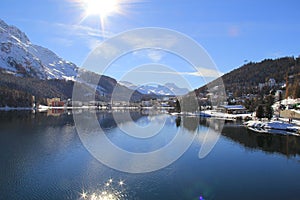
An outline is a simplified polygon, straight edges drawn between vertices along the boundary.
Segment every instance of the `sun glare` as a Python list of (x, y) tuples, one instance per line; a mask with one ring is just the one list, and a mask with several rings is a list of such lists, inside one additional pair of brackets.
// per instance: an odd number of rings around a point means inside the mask
[(105, 33), (105, 25), (106, 19), (107, 17), (117, 13), (121, 13), (121, 7), (120, 9), (121, 0), (77, 0), (82, 3), (81, 4), (82, 8), (83, 8), (85, 13), (83, 19), (81, 20), (84, 20), (89, 17), (91, 16), (95, 16), (99, 17), (101, 26), (101, 30), (103, 33), (103, 37)]
[(118, 0), (85, 0), (85, 7), (86, 15), (88, 16), (93, 15), (97, 15), (101, 17), (102, 18), (104, 18), (108, 16), (113, 13), (117, 12), (119, 8), (119, 4)]

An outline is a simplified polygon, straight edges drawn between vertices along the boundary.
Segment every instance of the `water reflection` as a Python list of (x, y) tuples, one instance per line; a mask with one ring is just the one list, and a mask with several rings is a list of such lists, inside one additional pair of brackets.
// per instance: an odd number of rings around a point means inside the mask
[[(12, 112), (0, 113), (0, 156), (1, 160), (0, 165), (0, 199), (123, 199), (161, 200), (168, 199), (180, 199), (184, 200), (195, 199), (248, 199), (253, 199), (253, 193), (259, 199), (294, 199), (300, 195), (297, 185), (299, 181), (299, 163), (294, 159), (287, 159), (280, 155), (293, 156), (300, 156), (300, 142), (298, 137), (290, 136), (263, 135), (248, 131), (238, 123), (226, 122), (222, 130), (222, 121), (210, 118), (168, 116), (165, 125), (166, 130), (157, 137), (142, 141), (141, 145), (130, 139), (117, 128), (111, 113), (107, 112), (96, 112), (97, 118), (106, 135), (114, 142), (122, 148), (134, 151), (146, 151), (157, 149), (167, 144), (179, 129), (181, 134), (190, 137), (196, 136), (196, 140), (180, 159), (167, 167), (155, 172), (140, 174), (131, 174), (119, 172), (104, 165), (93, 158), (83, 146), (76, 131), (72, 114), (67, 112), (59, 115), (47, 115), (47, 113)], [(198, 159), (197, 154), (203, 141), (214, 137), (205, 137), (209, 129), (213, 133), (222, 135), (212, 154), (203, 159)], [(152, 113), (131, 112), (132, 122), (124, 120), (122, 123), (127, 126), (136, 123), (145, 126), (153, 121), (160, 121), (161, 115), (156, 115)], [(119, 116), (123, 115), (120, 110)]]
[(176, 127), (180, 127), (181, 125), (181, 117), (179, 116), (175, 119), (176, 125)]
[(222, 133), (225, 137), (227, 137), (236, 142), (248, 148), (259, 149), (269, 153), (280, 153), (287, 156), (287, 157), (292, 156), (300, 155), (300, 137), (295, 136), (283, 135), (277, 135), (261, 134), (248, 130), (243, 127), (225, 127)]
[(123, 180), (117, 181), (115, 181), (111, 178), (110, 177), (99, 189), (93, 190), (85, 190), (84, 188), (80, 194), (80, 199), (93, 200), (123, 200), (128, 199), (128, 196), (126, 192), (125, 184)]
[[(172, 120), (166, 123), (174, 123), (177, 127), (181, 127), (191, 133), (202, 131), (202, 127), (207, 127), (221, 133), (224, 136), (248, 148), (255, 149), (259, 149), (271, 153), (280, 153), (289, 156), (293, 156), (300, 155), (300, 137), (294, 136), (259, 134), (246, 129), (239, 123), (231, 122), (225, 122), (224, 127), (223, 126), (224, 121), (218, 119), (193, 117), (181, 116), (177, 116)], [(45, 127), (51, 132), (51, 127), (62, 126), (74, 126), (74, 122), (70, 111), (58, 112), (54, 111), (54, 114), (49, 114), (49, 112), (32, 114), (28, 111), (21, 112), (19, 111), (13, 111), (11, 112), (1, 112), (0, 117), (0, 126), (3, 128), (11, 128), (22, 127), (24, 128), (24, 132), (32, 126), (42, 129)], [(91, 111), (96, 113), (101, 128), (105, 130), (110, 130), (118, 127), (111, 112), (101, 111)], [(155, 118), (158, 113), (152, 113), (148, 111), (143, 111), (139, 112), (130, 112), (130, 115), (133, 122), (138, 122), (144, 124), (151, 123), (151, 118)], [(130, 123), (132, 122), (124, 117), (123, 124)], [(121, 117), (126, 114), (120, 110), (117, 114)], [(76, 110), (72, 112), (79, 112), (84, 114), (84, 110)], [(67, 139), (61, 141), (71, 140), (66, 138)]]
[(223, 129), (221, 129), (222, 123), (220, 119), (206, 118), (179, 117), (178, 117), (176, 119), (176, 126), (181, 126), (193, 134), (195, 130), (196, 132), (197, 127), (195, 127), (195, 121), (198, 120), (198, 125), (212, 128), (216, 131), (221, 132), (221, 135), (244, 146), (244, 147), (252, 149), (257, 149), (262, 150), (269, 153), (278, 153), (288, 156), (286, 157), (300, 155), (300, 137), (294, 136), (277, 135), (265, 134), (256, 133), (247, 129), (239, 122), (235, 122), (229, 121), (225, 122)]
[(194, 132), (200, 128), (202, 128), (198, 126), (203, 126), (208, 127), (214, 130), (215, 131), (221, 131), (223, 127), (223, 126), (226, 122), (226, 121), (218, 119), (210, 118), (205, 118), (197, 116), (177, 116), (175, 120), (176, 126), (178, 127), (183, 126), (181, 127), (187, 130), (187, 131)]

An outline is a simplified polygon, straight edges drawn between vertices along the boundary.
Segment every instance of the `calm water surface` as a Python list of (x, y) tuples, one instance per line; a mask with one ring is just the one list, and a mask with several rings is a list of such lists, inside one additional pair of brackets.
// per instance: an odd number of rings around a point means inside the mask
[[(225, 123), (219, 140), (209, 155), (202, 159), (198, 159), (198, 153), (202, 144), (202, 138), (212, 124), (218, 124), (218, 122), (211, 119), (202, 119), (171, 116), (165, 115), (148, 115), (137, 112), (130, 115), (135, 122), (124, 120), (122, 124), (129, 127), (134, 123), (145, 127), (152, 122), (159, 123), (161, 118), (167, 118), (164, 127), (160, 133), (146, 140), (135, 139), (123, 133), (117, 126), (111, 113), (103, 112), (97, 113), (98, 121), (110, 140), (121, 148), (134, 152), (148, 152), (165, 146), (174, 136), (178, 130), (187, 137), (196, 137), (191, 146), (180, 159), (167, 167), (158, 171), (140, 174), (132, 174), (116, 171), (102, 164), (93, 157), (83, 145), (76, 130), (72, 114), (68, 113), (51, 115), (44, 113), (33, 114), (26, 112), (0, 112), (0, 199), (90, 199), (102, 196), (108, 196), (113, 199), (168, 200), (178, 200), (219, 199), (300, 199), (300, 137), (263, 135), (248, 131), (237, 123)], [(119, 112), (118, 116), (122, 117), (123, 113)]]

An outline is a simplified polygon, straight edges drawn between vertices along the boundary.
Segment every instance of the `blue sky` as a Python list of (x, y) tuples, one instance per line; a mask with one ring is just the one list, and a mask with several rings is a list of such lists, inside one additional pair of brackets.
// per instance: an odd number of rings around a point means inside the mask
[[(264, 0), (260, 1), (256, 0), (132, 0), (128, 0), (119, 6), (123, 13), (115, 13), (106, 18), (105, 29), (105, 35), (101, 30), (101, 24), (98, 16), (89, 16), (83, 19), (85, 9), (77, 2), (81, 0), (1, 0), (0, 18), (9, 24), (15, 25), (25, 32), (33, 43), (49, 48), (63, 58), (81, 66), (89, 54), (103, 39), (103, 35), (108, 38), (125, 31), (136, 28), (149, 27), (161, 27), (175, 30), (187, 35), (203, 46), (216, 64), (221, 73), (225, 73), (244, 64), (245, 60), (250, 61), (260, 61), (266, 58), (275, 58), (283, 56), (299, 56), (300, 36), (300, 2), (296, 0)], [(124, 65), (122, 70), (111, 68), (106, 74), (118, 79), (122, 76), (121, 70), (126, 71), (134, 59), (139, 59), (138, 63), (155, 62), (180, 66), (181, 70), (186, 67), (183, 61), (174, 62), (174, 56), (164, 52), (150, 52), (145, 51), (128, 56), (127, 63), (122, 59), (116, 61), (115, 66)], [(192, 87), (196, 88), (204, 83), (195, 76), (190, 75), (186, 76), (191, 82)]]

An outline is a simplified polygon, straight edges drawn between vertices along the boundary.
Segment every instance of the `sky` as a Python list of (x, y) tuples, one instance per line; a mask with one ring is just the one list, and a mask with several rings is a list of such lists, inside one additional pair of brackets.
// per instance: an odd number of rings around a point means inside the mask
[[(216, 69), (221, 75), (241, 66), (249, 61), (258, 62), (267, 58), (276, 58), (286, 56), (293, 56), (298, 57), (300, 53), (299, 49), (300, 43), (300, 14), (299, 10), (300, 4), (298, 0), (199, 0), (119, 0), (119, 9), (112, 12), (106, 18), (103, 25), (98, 15), (87, 15), (87, 10), (84, 3), (89, 0), (1, 0), (0, 13), (0, 18), (9, 24), (17, 27), (27, 34), (32, 43), (43, 46), (55, 52), (61, 57), (82, 67), (92, 51), (103, 42), (132, 29), (151, 27), (165, 28), (176, 31), (185, 35), (201, 45), (216, 65)], [(176, 71), (180, 72), (190, 82), (191, 88), (196, 88), (202, 85), (208, 80), (215, 78), (207, 75), (208, 79), (203, 81), (204, 74), (200, 75), (191, 69), (190, 63), (171, 53), (159, 50), (139, 50), (127, 54), (117, 60), (106, 70), (105, 74), (119, 80), (132, 68), (143, 64), (154, 63), (169, 65)], [(103, 73), (96, 68), (86, 67), (88, 69), (99, 73)]]

